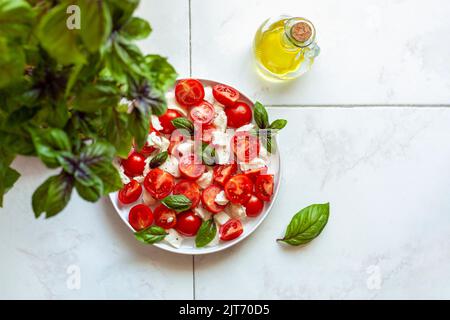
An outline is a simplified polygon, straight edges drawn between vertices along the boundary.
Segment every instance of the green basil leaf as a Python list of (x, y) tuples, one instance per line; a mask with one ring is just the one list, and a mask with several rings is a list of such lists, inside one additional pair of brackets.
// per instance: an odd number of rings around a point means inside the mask
[(82, 88), (80, 93), (76, 96), (73, 102), (73, 108), (80, 111), (87, 112), (96, 112), (102, 109), (107, 108), (112, 108), (118, 104), (120, 99), (120, 94), (114, 83), (101, 82), (97, 84), (89, 84)]
[(80, 35), (82, 40), (90, 52), (97, 52), (106, 40), (111, 32), (112, 27), (111, 16), (107, 5), (105, 1), (78, 0), (78, 4), (82, 15), (81, 20), (81, 24)]
[(268, 115), (266, 108), (259, 102), (254, 103), (254, 108), (253, 112), (254, 119), (257, 125), (260, 129), (265, 129), (269, 126), (269, 122)]
[(146, 244), (153, 244), (159, 242), (163, 240), (167, 234), (165, 230), (165, 229), (162, 228), (158, 226), (150, 226), (150, 227), (135, 233), (135, 238), (139, 241)]
[(292, 219), (287, 228), (283, 238), (278, 240), (294, 246), (303, 245), (308, 243), (318, 236), (322, 231), (327, 223), (329, 216), (329, 203), (324, 204), (314, 204), (307, 207), (298, 212)]
[(281, 119), (277, 119), (270, 124), (269, 128), (271, 129), (280, 130), (284, 128), (287, 124), (287, 120)]
[(177, 76), (176, 72), (172, 65), (168, 63), (167, 59), (158, 55), (148, 55), (144, 57), (143, 65), (146, 69), (146, 76), (150, 81), (155, 89), (159, 90), (161, 92), (166, 92), (169, 88), (173, 87)]
[(138, 40), (147, 38), (150, 34), (152, 30), (149, 23), (147, 21), (137, 17), (132, 17), (121, 29), (120, 31), (121, 35), (128, 39), (131, 39)]
[(183, 195), (170, 195), (161, 200), (162, 205), (163, 204), (170, 209), (171, 209), (177, 212), (182, 212), (187, 210), (191, 207), (192, 203), (190, 199)]
[(126, 158), (131, 148), (132, 144), (132, 136), (128, 129), (129, 123), (129, 119), (128, 115), (124, 112), (120, 112), (115, 109), (117, 108), (108, 108), (102, 111), (102, 123), (104, 124), (104, 128), (106, 139), (115, 147), (117, 151), (117, 155), (123, 158)]
[(34, 19), (34, 15), (33, 11), (31, 7), (26, 1), (22, 0), (8, 1), (2, 0), (0, 3), (0, 36), (15, 37), (26, 38), (30, 31), (33, 25)]
[(36, 150), (36, 152), (39, 157), (47, 166), (51, 168), (57, 168), (60, 164), (58, 158), (62, 151), (69, 152), (71, 151), (71, 144), (67, 135), (63, 130), (54, 128), (46, 129), (41, 129), (29, 128), (29, 131), (32, 137), (32, 140)]
[(180, 129), (183, 134), (182, 130), (183, 130), (187, 131), (191, 136), (194, 132), (194, 126), (192, 122), (188, 119), (183, 117), (179, 117), (172, 120), (171, 121), (175, 128)]
[(25, 66), (25, 55), (23, 49), (18, 45), (10, 43), (6, 38), (0, 37), (0, 88), (6, 87), (16, 83), (22, 79)]
[[(78, 41), (79, 29), (69, 30), (66, 24), (68, 16), (66, 12), (67, 7), (67, 3), (61, 3), (46, 13), (41, 20), (37, 32), (41, 44), (50, 56), (63, 65), (76, 64), (84, 64), (86, 60), (79, 47)], [(91, 26), (87, 29), (92, 32)]]
[(95, 202), (104, 194), (103, 189), (103, 182), (98, 176), (94, 175), (88, 175), (82, 180), (76, 179), (75, 183), (75, 187), (78, 193), (81, 197), (87, 201), (91, 202)]
[(57, 214), (65, 208), (70, 199), (73, 187), (73, 178), (64, 172), (49, 178), (41, 185), (37, 189), (33, 194), (32, 199), (32, 206), (37, 219), (44, 211), (46, 214), (46, 219)]
[(0, 207), (4, 206), (3, 205), (3, 198), (4, 194), (8, 192), (19, 178), (21, 174), (14, 169), (9, 167), (4, 166), (4, 164), (0, 164)]
[(198, 248), (204, 247), (212, 241), (215, 237), (217, 232), (217, 228), (216, 223), (215, 223), (213, 218), (210, 219), (202, 222), (202, 224), (199, 229), (195, 239), (195, 243)]
[(215, 155), (216, 151), (213, 145), (205, 142), (202, 142), (202, 153), (201, 155), (203, 163), (210, 166), (215, 164)]
[(168, 152), (166, 151), (159, 153), (152, 158), (149, 163), (149, 167), (153, 169), (154, 168), (156, 168), (160, 166), (167, 160), (168, 156)]

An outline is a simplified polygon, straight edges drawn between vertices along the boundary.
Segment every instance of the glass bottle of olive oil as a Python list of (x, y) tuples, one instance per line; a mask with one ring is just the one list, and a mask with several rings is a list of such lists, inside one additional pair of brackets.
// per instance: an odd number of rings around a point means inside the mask
[(265, 21), (257, 31), (254, 40), (254, 53), (258, 69), (262, 75), (270, 80), (286, 80), (293, 79), (302, 75), (310, 69), (315, 59), (320, 54), (320, 49), (316, 42), (316, 32), (313, 24), (307, 19), (296, 17), (282, 16), (275, 18), (271, 18)]

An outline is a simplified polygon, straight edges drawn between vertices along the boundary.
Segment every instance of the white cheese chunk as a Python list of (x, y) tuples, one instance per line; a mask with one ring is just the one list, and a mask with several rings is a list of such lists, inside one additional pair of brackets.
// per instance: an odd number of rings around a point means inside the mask
[(224, 205), (228, 204), (229, 200), (226, 198), (225, 193), (222, 189), (216, 196), (214, 201), (219, 205)]
[(215, 130), (217, 131), (213, 131), (211, 136), (212, 138), (212, 144), (218, 146), (226, 146), (230, 144), (230, 141), (231, 139), (227, 132), (223, 132), (219, 130)]
[(143, 174), (144, 178), (150, 171), (151, 169), (149, 165), (151, 160), (154, 157), (147, 157), (145, 160), (145, 164), (143, 172), (142, 176)]
[(148, 146), (152, 146), (160, 148), (162, 141), (161, 142), (161, 137), (156, 134), (156, 132), (152, 132), (148, 135), (147, 140), (147, 144)]
[(200, 188), (204, 189), (206, 188), (212, 183), (213, 175), (212, 169), (208, 168), (208, 170), (202, 174), (202, 176), (196, 180), (197, 184), (201, 187)]
[(267, 162), (264, 160), (260, 158), (255, 158), (248, 162), (241, 162), (239, 163), (241, 171), (245, 172), (245, 171), (257, 169), (262, 168), (267, 166)]
[(194, 143), (192, 140), (188, 140), (188, 141), (180, 143), (176, 146), (174, 154), (181, 158), (183, 156), (188, 155), (193, 153)]
[(201, 206), (197, 206), (194, 210), (194, 213), (200, 217), (205, 221), (210, 219), (212, 215), (212, 213), (211, 213), (207, 210)]
[(187, 110), (183, 107), (179, 105), (175, 97), (175, 95), (174, 91), (170, 91), (165, 94), (168, 109), (172, 109), (180, 112), (183, 116), (187, 116)]
[(227, 117), (225, 113), (222, 109), (218, 108), (216, 108), (216, 113), (215, 117), (213, 121), (214, 126), (219, 130), (223, 132), (225, 132), (227, 127)]
[(142, 184), (144, 181), (145, 176), (143, 175), (139, 175), (141, 176), (136, 176), (132, 178), (138, 182), (138, 183)]
[(170, 145), (170, 140), (164, 137), (161, 137), (161, 141), (160, 150), (161, 152), (166, 151), (167, 151)]
[(156, 204), (157, 200), (150, 195), (150, 193), (148, 193), (144, 188), (143, 193), (143, 203), (148, 206), (152, 206), (152, 205)]
[(164, 128), (161, 125), (161, 124), (158, 117), (155, 115), (151, 115), (151, 124), (153, 128), (154, 129), (158, 131), (162, 130)]
[(159, 168), (171, 174), (175, 177), (177, 178), (180, 177), (180, 173), (178, 165), (178, 161), (176, 157), (172, 156), (169, 156), (167, 159)]
[(225, 224), (229, 219), (230, 221), (230, 216), (224, 212), (220, 212), (216, 214), (215, 213), (214, 218), (215, 222), (221, 225)]
[(208, 101), (209, 103), (214, 104), (215, 100), (215, 99), (213, 95), (213, 90), (211, 86), (208, 86), (204, 88), (205, 96), (204, 95), (204, 100)]
[(219, 146), (215, 148), (215, 159), (217, 164), (226, 164), (230, 162), (231, 153), (231, 149), (229, 145), (225, 145), (227, 146)]
[(240, 127), (237, 129), (236, 128), (236, 132), (247, 132), (254, 128), (254, 124), (251, 123)]
[(183, 237), (174, 229), (170, 229), (166, 230), (168, 234), (165, 236), (164, 240), (171, 245), (176, 248), (180, 248), (182, 244), (183, 240)]
[(246, 208), (243, 206), (239, 204), (235, 204), (231, 203), (226, 207), (225, 211), (232, 217), (236, 219), (242, 219), (246, 218)]
[(119, 173), (121, 180), (124, 185), (129, 183), (131, 181), (129, 177), (125, 174), (123, 166), (120, 164), (118, 160), (114, 160), (116, 161), (113, 161), (113, 165), (115, 166)]

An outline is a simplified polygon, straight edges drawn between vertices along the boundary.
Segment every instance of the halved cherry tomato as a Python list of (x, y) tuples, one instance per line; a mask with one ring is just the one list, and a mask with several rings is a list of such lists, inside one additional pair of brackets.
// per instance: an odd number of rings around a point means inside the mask
[(252, 160), (259, 155), (260, 145), (258, 138), (256, 136), (252, 135), (248, 132), (244, 131), (240, 131), (235, 133), (232, 140), (232, 148), (238, 159), (243, 162), (248, 162)]
[(253, 182), (248, 177), (243, 174), (239, 174), (230, 178), (226, 183), (224, 188), (226, 197), (233, 203), (238, 204), (245, 204), (250, 198), (252, 194), (253, 188)]
[(187, 211), (182, 213), (177, 216), (177, 223), (175, 227), (176, 230), (183, 235), (188, 237), (196, 235), (202, 223), (202, 219), (191, 211)]
[(151, 196), (157, 199), (161, 199), (165, 197), (170, 194), (173, 189), (174, 185), (174, 177), (169, 173), (162, 170), (158, 168), (155, 168), (150, 171), (144, 179), (144, 188), (149, 192)]
[(222, 190), (219, 186), (215, 185), (210, 185), (205, 189), (203, 190), (201, 199), (202, 201), (203, 206), (209, 211), (213, 213), (217, 213), (222, 211), (226, 208), (225, 207), (224, 205), (220, 205), (215, 202), (215, 199), (218, 193), (220, 193)]
[(128, 218), (130, 225), (137, 231), (143, 230), (144, 229), (150, 226), (153, 222), (153, 214), (150, 208), (143, 204), (139, 204), (134, 206), (130, 209), (130, 210)]
[(196, 208), (200, 200), (200, 188), (197, 183), (196, 183), (192, 181), (185, 180), (178, 182), (175, 186), (172, 193), (175, 195), (183, 195), (190, 199), (192, 203), (191, 208)]
[(118, 196), (119, 201), (124, 204), (129, 204), (135, 202), (140, 196), (142, 192), (142, 188), (140, 184), (135, 180), (131, 178), (131, 181), (127, 184), (119, 191)]
[(260, 199), (264, 201), (270, 201), (271, 197), (273, 193), (274, 183), (273, 175), (261, 175), (257, 177), (255, 185), (255, 195)]
[(196, 123), (204, 125), (209, 124), (213, 120), (214, 116), (215, 113), (214, 108), (210, 103), (206, 101), (202, 101), (191, 108), (189, 114), (192, 120)]
[(166, 113), (160, 116), (159, 115), (159, 120), (163, 129), (162, 128), (161, 133), (168, 134), (172, 133), (175, 129), (171, 121), (177, 118), (182, 117), (182, 114), (176, 110), (172, 109), (167, 109)]
[(231, 163), (233, 164), (218, 165), (214, 167), (213, 176), (213, 181), (223, 186), (225, 185), (225, 184), (231, 177), (233, 175), (237, 172), (237, 167), (236, 163)]
[(228, 107), (229, 106), (233, 106), (236, 101), (238, 100), (240, 95), (238, 91), (231, 87), (225, 85), (219, 84), (220, 85), (215, 85), (213, 88), (213, 95), (216, 100), (220, 103)]
[(185, 135), (184, 136), (180, 130), (174, 130), (171, 135), (170, 138), (170, 143), (168, 148), (168, 152), (172, 155), (175, 150), (176, 146), (178, 146), (178, 144), (187, 140), (187, 138)]
[(142, 174), (144, 170), (145, 166), (145, 156), (142, 154), (138, 152), (134, 151), (132, 151), (129, 155), (127, 159), (123, 159), (121, 162), (125, 172), (125, 174), (131, 177), (137, 176)]
[(204, 88), (201, 82), (195, 79), (185, 79), (179, 81), (175, 88), (175, 96), (178, 103), (184, 106), (191, 106), (197, 104), (203, 100), (205, 95)]
[(237, 219), (231, 219), (221, 226), (219, 231), (220, 235), (220, 239), (224, 241), (230, 241), (240, 236), (243, 232), (243, 227), (241, 222)]
[(254, 195), (253, 194), (247, 203), (243, 206), (246, 208), (246, 215), (250, 217), (257, 217), (263, 210), (264, 206), (264, 202)]
[(225, 108), (225, 112), (227, 117), (227, 126), (234, 128), (238, 128), (244, 125), (249, 124), (252, 120), (252, 111), (249, 105), (243, 102), (237, 102), (232, 106)]
[(268, 168), (267, 167), (263, 167), (261, 168), (253, 169), (242, 172), (254, 182), (256, 182), (256, 179), (259, 175), (264, 174), (267, 172)]
[(155, 208), (154, 212), (154, 216), (155, 224), (165, 229), (169, 229), (175, 227), (175, 226), (177, 222), (176, 211), (173, 210), (166, 207), (166, 206), (162, 204)]
[(182, 157), (179, 161), (179, 169), (182, 175), (188, 179), (192, 180), (196, 180), (197, 179), (203, 174), (205, 170), (205, 165), (201, 164), (201, 159), (197, 158), (195, 155), (191, 154)]

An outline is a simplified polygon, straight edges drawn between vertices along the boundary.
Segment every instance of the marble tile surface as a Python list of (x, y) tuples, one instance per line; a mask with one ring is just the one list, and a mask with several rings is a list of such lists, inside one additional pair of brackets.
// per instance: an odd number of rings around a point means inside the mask
[[(360, 108), (288, 108), (271, 108), (270, 113), (271, 118), (289, 118), (289, 124), (280, 135), (280, 147), (282, 155), (282, 179), (280, 192), (270, 215), (253, 235), (228, 251), (195, 258), (196, 282), (196, 297), (200, 299), (230, 299), (234, 298), (257, 299), (367, 299), (450, 298), (450, 203), (447, 198), (450, 193), (450, 173), (448, 169), (450, 146), (446, 141), (450, 134), (450, 109)], [(328, 224), (320, 236), (304, 248), (283, 246), (274, 241), (283, 234), (292, 216), (300, 209), (310, 204), (330, 202), (330, 216)]]
[[(447, 18), (450, 13), (450, 2), (443, 0), (431, 0), (426, 2), (415, 0), (341, 0), (283, 0), (279, 1), (265, 0), (230, 0), (224, 5), (218, 1), (192, 0), (192, 69), (195, 76), (221, 81), (238, 87), (249, 96), (268, 104), (308, 105), (341, 104), (448, 104), (450, 100), (450, 43), (444, 40), (450, 32), (450, 25)], [(307, 17), (315, 24), (321, 53), (309, 74), (290, 84), (272, 84), (263, 80), (256, 74), (252, 54), (253, 37), (260, 24), (268, 18), (282, 14)]]

